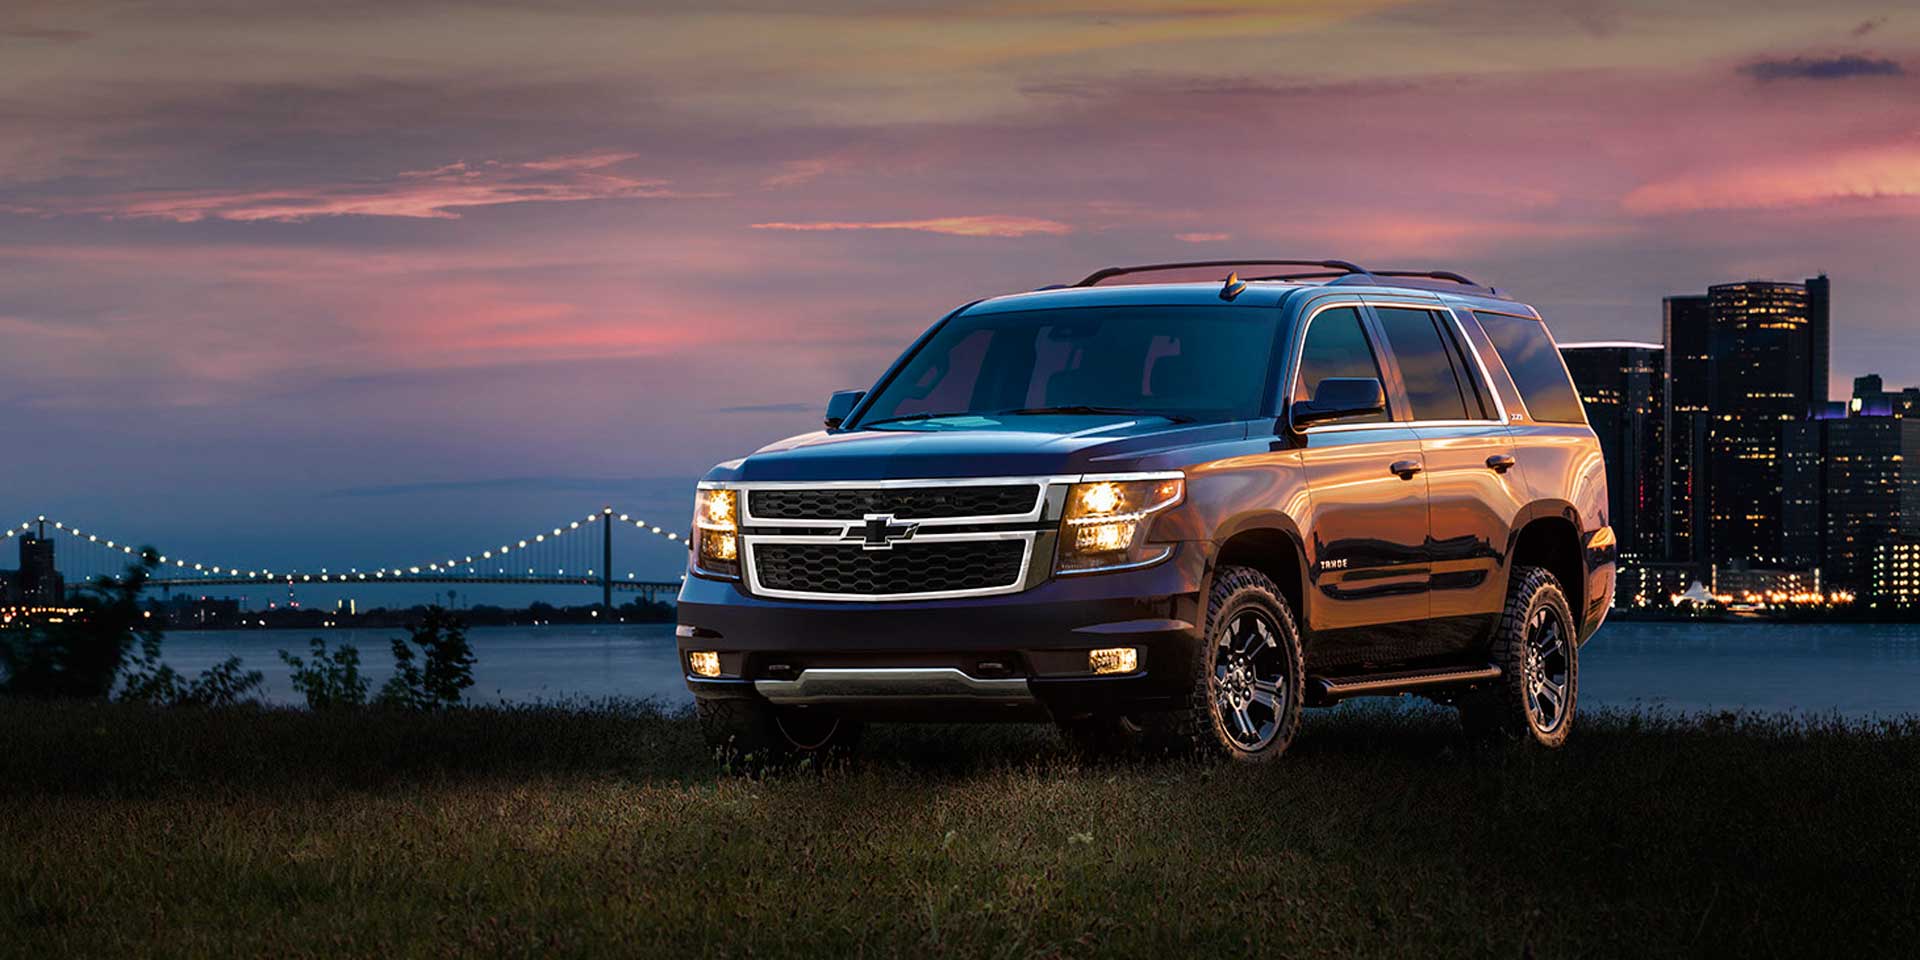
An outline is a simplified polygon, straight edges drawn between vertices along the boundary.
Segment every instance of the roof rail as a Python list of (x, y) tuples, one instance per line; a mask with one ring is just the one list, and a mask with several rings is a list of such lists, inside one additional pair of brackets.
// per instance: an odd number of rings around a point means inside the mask
[(1244, 259), (1176, 262), (1104, 268), (1073, 284), (1055, 286), (1092, 287), (1115, 277), (1135, 274), (1199, 268), (1280, 266), (1319, 268), (1308, 272), (1254, 275), (1237, 278), (1243, 281), (1283, 281), (1326, 278), (1333, 284), (1375, 284), (1442, 291), (1451, 290), (1456, 285), (1493, 297), (1503, 296), (1495, 288), (1481, 284), (1457, 272), (1442, 270), (1393, 270), (1371, 271), (1352, 262), (1341, 260)]
[(1120, 267), (1110, 267), (1097, 271), (1071, 286), (1090, 287), (1112, 278), (1132, 274), (1194, 268), (1256, 266), (1290, 266), (1317, 267), (1332, 271), (1340, 271), (1339, 275), (1368, 274), (1366, 269), (1350, 262), (1339, 260), (1281, 260), (1256, 259), (1252, 260), (1224, 260), (1163, 263)]
[[(1442, 270), (1416, 271), (1407, 270), (1385, 270), (1371, 272), (1372, 276), (1380, 278), (1394, 278), (1416, 280), (1438, 280), (1473, 288), (1494, 296), (1499, 296), (1498, 291), (1493, 287), (1479, 283), (1457, 272)], [(1408, 284), (1406, 285), (1427, 288), (1428, 284)], [(1434, 289), (1444, 289), (1437, 287), (1430, 287)]]

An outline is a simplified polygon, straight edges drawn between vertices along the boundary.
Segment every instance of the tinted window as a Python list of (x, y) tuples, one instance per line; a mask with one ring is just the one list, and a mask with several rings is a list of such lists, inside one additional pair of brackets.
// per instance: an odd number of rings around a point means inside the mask
[(1414, 420), (1465, 420), (1467, 409), (1448, 349), (1430, 311), (1423, 310), (1383, 307), (1375, 309), (1399, 369)]
[(1267, 385), (1279, 311), (1262, 307), (1155, 307), (1097, 307), (964, 315), (948, 320), (906, 363), (902, 370), (882, 387), (859, 425), (870, 425), (885, 419), (932, 414), (929, 428), (955, 428), (982, 424), (936, 422), (944, 416), (996, 419), (1057, 413), (1071, 415), (1086, 407), (1195, 419), (1248, 419), (1259, 415)]
[(1448, 352), (1465, 399), (1469, 417), (1490, 420), (1500, 420), (1500, 415), (1477, 366), (1466, 351), (1458, 328), (1447, 311), (1435, 313), (1435, 322), (1449, 348)]
[[(1326, 377), (1381, 379), (1380, 370), (1361, 323), (1359, 312), (1355, 308), (1342, 307), (1325, 310), (1312, 318), (1302, 349), (1294, 397), (1297, 402), (1311, 400), (1318, 383)], [(1383, 413), (1353, 418), (1348, 422), (1385, 421), (1389, 417)]]
[(1536, 319), (1477, 312), (1475, 316), (1493, 343), (1520, 393), (1530, 416), (1539, 421), (1583, 423), (1585, 416), (1569, 374), (1544, 324)]

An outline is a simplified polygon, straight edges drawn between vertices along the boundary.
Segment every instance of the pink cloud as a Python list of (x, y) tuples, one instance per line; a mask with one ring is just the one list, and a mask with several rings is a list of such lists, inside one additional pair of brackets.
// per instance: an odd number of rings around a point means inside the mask
[(813, 232), (818, 231), (891, 230), (918, 231), (958, 236), (1015, 238), (1037, 235), (1065, 235), (1073, 232), (1073, 227), (1060, 221), (1027, 217), (992, 215), (975, 215), (911, 220), (877, 221), (839, 221), (769, 222), (752, 224), (753, 229)]
[(301, 222), (321, 217), (356, 216), (427, 219), (458, 219), (463, 208), (522, 203), (683, 197), (660, 179), (642, 179), (612, 172), (608, 169), (638, 156), (630, 153), (598, 153), (515, 163), (498, 161), (458, 162), (428, 170), (406, 171), (384, 182), (231, 191), (213, 190), (145, 191), (108, 195), (82, 204), (11, 208), (11, 212), (41, 215), (93, 215), (111, 218), (153, 218), (185, 223), (206, 220)]
[(1226, 241), (1232, 239), (1232, 234), (1219, 232), (1187, 232), (1174, 234), (1174, 239), (1186, 243), (1206, 243)]
[(761, 180), (761, 186), (770, 189), (793, 187), (808, 183), (841, 167), (840, 163), (825, 159), (809, 159), (789, 162), (782, 165), (780, 172), (767, 176)]
[(1623, 202), (1629, 213), (1656, 215), (1702, 211), (1797, 207), (1844, 200), (1873, 200), (1920, 197), (1920, 146), (1905, 145), (1855, 150), (1827, 156), (1784, 159), (1741, 168), (1690, 173), (1645, 184), (1629, 192)]

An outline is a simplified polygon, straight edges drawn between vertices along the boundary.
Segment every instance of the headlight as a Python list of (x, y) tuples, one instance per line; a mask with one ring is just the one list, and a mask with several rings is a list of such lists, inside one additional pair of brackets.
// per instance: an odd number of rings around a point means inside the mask
[(694, 522), (696, 568), (703, 572), (730, 577), (739, 576), (739, 547), (738, 536), (739, 498), (738, 491), (729, 489), (701, 489), (697, 492)]
[(1070, 487), (1065, 510), (1057, 570), (1067, 573), (1151, 562), (1165, 557), (1172, 547), (1148, 545), (1145, 539), (1152, 515), (1180, 503), (1184, 493), (1184, 480), (1180, 478), (1081, 482)]

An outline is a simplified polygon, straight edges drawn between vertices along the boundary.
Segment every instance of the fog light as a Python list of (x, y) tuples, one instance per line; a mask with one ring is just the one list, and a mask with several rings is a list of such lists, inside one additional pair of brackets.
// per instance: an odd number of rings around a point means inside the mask
[(1138, 657), (1136, 647), (1095, 649), (1089, 652), (1089, 668), (1095, 674), (1133, 673), (1138, 669)]
[(712, 678), (719, 677), (721, 673), (720, 659), (717, 651), (689, 651), (688, 658), (690, 669), (696, 676)]

